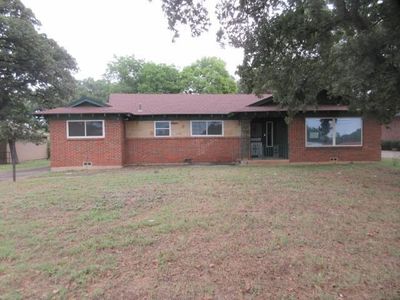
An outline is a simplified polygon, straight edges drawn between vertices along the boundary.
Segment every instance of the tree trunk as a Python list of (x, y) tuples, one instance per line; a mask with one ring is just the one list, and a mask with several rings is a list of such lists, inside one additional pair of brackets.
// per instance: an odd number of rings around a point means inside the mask
[(12, 164), (13, 172), (13, 180), (15, 183), (16, 179), (16, 165), (18, 162), (18, 157), (16, 149), (16, 144), (15, 140), (9, 140), (8, 142), (10, 150)]

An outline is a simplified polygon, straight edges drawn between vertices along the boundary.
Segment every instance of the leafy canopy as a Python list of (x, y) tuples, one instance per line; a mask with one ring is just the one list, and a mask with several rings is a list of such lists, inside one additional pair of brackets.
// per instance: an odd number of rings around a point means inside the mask
[(78, 87), (76, 91), (75, 98), (83, 96), (88, 96), (102, 100), (106, 100), (110, 93), (178, 93), (185, 92), (208, 93), (233, 93), (237, 90), (235, 82), (226, 69), (225, 63), (220, 59), (214, 57), (201, 59), (191, 65), (186, 67), (181, 71), (173, 65), (159, 64), (138, 59), (132, 56), (116, 56), (108, 65), (102, 80), (95, 80), (89, 78), (79, 81)]
[(237, 88), (236, 83), (233, 77), (229, 75), (228, 71), (226, 69), (226, 65), (224, 61), (215, 57), (206, 57), (196, 61), (196, 62), (191, 65), (184, 68), (182, 72), (182, 79), (183, 85), (187, 91), (198, 93), (220, 93), (224, 94), (237, 92)]
[[(229, 41), (234, 46), (244, 48), (244, 63), (238, 68), (242, 87), (248, 92), (262, 93), (270, 89), (274, 94), (274, 99), (294, 112), (301, 110), (307, 104), (316, 104), (320, 102), (349, 103), (352, 109), (367, 113), (373, 113), (387, 122), (396, 112), (400, 111), (400, 2), (396, 0), (232, 0), (219, 0), (216, 9), (221, 28), (217, 35), (221, 42)], [(202, 0), (161, 0), (168, 19), (169, 27), (176, 31), (178, 25), (189, 23), (195, 36), (207, 29), (210, 22)]]
[(19, 139), (31, 140), (37, 138), (37, 129), (43, 125), (31, 113), (40, 108), (49, 108), (57, 106), (68, 99), (74, 90), (75, 82), (71, 72), (77, 69), (75, 60), (53, 40), (38, 32), (40, 24), (32, 12), (28, 9), (18, 0), (1, 0), (0, 5), (0, 128), (0, 140), (6, 140), (12, 143)]

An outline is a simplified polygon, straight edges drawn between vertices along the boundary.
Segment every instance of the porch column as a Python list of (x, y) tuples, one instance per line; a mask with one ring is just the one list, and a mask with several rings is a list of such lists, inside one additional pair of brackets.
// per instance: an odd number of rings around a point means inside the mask
[(240, 153), (241, 159), (249, 159), (250, 157), (250, 128), (251, 120), (249, 119), (242, 119), (241, 122), (241, 132), (240, 149)]

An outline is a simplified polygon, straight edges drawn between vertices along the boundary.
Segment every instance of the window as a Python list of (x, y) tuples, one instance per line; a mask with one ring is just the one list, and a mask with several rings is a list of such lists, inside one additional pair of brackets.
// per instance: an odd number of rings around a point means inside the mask
[(309, 147), (341, 146), (362, 146), (362, 118), (306, 118), (306, 146)]
[(171, 122), (169, 121), (156, 121), (154, 124), (155, 130), (154, 132), (155, 136), (159, 137), (166, 136), (171, 136)]
[(194, 136), (222, 136), (223, 134), (223, 121), (191, 121), (191, 135)]
[(67, 121), (67, 138), (103, 138), (104, 136), (104, 121), (102, 120), (80, 120), (78, 121)]

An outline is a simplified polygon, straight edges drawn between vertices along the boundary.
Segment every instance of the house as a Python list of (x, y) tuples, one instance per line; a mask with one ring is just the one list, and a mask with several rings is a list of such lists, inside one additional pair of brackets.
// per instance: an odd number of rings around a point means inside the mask
[(382, 125), (382, 141), (399, 141), (400, 143), (400, 113), (397, 113), (392, 121), (392, 122), (387, 125)]
[(244, 94), (207, 95), (199, 94), (112, 94), (106, 104), (87, 98), (80, 99), (69, 106), (51, 109), (38, 113), (49, 121), (51, 148), (51, 169), (66, 169), (88, 167), (110, 168), (139, 164), (200, 163), (228, 163), (255, 160), (281, 160), (290, 162), (365, 161), (380, 161), (381, 124), (373, 117), (363, 117), (349, 110), (347, 106), (327, 105), (305, 108), (304, 112), (296, 115), (288, 125), (285, 121), (287, 110), (274, 104), (271, 95), (264, 95), (260, 98), (254, 95)]
[[(32, 160), (47, 159), (48, 156), (47, 141), (46, 139), (41, 143), (36, 143), (25, 141), (17, 141), (15, 145), (18, 159), (19, 162), (29, 161)], [(7, 164), (11, 163), (11, 159), (10, 150), (9, 146), (7, 142), (0, 142), (0, 164)]]

